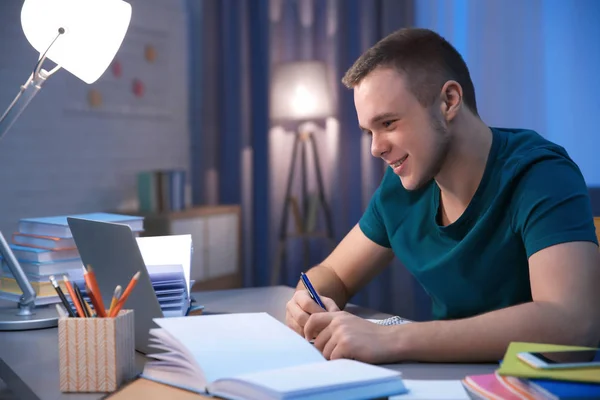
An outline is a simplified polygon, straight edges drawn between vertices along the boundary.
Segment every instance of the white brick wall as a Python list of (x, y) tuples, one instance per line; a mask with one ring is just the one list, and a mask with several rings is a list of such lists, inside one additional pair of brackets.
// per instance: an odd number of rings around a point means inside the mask
[[(183, 1), (169, 0), (131, 0), (133, 15), (129, 32), (117, 57), (123, 63), (123, 74), (118, 80), (108, 71), (91, 87), (62, 69), (52, 76), (0, 143), (0, 228), (7, 238), (16, 229), (19, 218), (130, 208), (136, 201), (136, 176), (137, 171), (160, 168), (189, 168), (189, 153), (187, 51), (187, 35)], [(37, 53), (25, 39), (20, 26), (21, 0), (0, 0), (0, 114), (4, 111), (27, 78), (37, 59)], [(103, 109), (90, 111), (86, 98), (89, 89), (97, 89), (104, 97)], [(145, 82), (146, 94), (142, 99), (134, 97), (130, 88), (132, 79), (137, 77)], [(153, 65), (145, 61), (143, 47), (148, 43), (156, 47), (158, 57)], [(46, 70), (54, 65), (48, 62)]]

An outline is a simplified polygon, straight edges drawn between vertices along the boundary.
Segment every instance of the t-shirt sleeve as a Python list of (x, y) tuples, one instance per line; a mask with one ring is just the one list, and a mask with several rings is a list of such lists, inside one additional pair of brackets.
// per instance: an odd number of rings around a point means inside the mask
[(366, 210), (359, 221), (359, 226), (363, 233), (371, 240), (381, 246), (389, 248), (391, 247), (386, 229), (380, 210), (380, 195), (381, 187), (379, 187), (372, 196)]
[(593, 219), (588, 189), (584, 179), (577, 165), (571, 160), (564, 156), (548, 151), (547, 155), (540, 157), (521, 171), (513, 198), (513, 203), (517, 208), (513, 216), (516, 229), (522, 236), (528, 257), (547, 247), (562, 243), (576, 241), (589, 241), (598, 244)]

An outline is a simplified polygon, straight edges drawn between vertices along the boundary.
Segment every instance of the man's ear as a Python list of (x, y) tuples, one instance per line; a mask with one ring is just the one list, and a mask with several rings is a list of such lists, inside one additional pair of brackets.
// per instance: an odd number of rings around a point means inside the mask
[(440, 95), (440, 106), (442, 115), (447, 122), (451, 121), (455, 118), (463, 103), (463, 93), (461, 85), (457, 82), (453, 80), (449, 80), (443, 85)]

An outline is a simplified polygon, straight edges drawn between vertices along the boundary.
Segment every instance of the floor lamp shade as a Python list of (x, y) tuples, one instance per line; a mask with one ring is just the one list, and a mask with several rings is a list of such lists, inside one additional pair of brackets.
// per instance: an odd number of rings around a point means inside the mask
[(302, 121), (325, 118), (333, 115), (333, 104), (327, 72), (326, 65), (318, 61), (300, 61), (280, 64), (274, 69), (271, 84), (270, 115), (273, 121)]
[(48, 50), (46, 57), (88, 84), (95, 82), (108, 68), (120, 47), (128, 29), (131, 18), (132, 9), (130, 4), (122, 0), (25, 0), (21, 13), (21, 23), (25, 36), (32, 46), (41, 54), (46, 50), (57, 35), (59, 29), (63, 28), (65, 32), (57, 42)]

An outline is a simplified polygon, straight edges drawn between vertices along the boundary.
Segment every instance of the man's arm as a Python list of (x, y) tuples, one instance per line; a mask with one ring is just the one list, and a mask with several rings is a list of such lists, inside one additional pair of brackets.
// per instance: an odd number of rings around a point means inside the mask
[[(316, 290), (319, 294), (333, 299), (341, 310), (354, 294), (387, 266), (394, 256), (391, 249), (379, 245), (367, 238), (357, 224), (345, 237), (333, 251), (321, 264), (310, 269), (307, 274)], [(300, 281), (296, 289), (304, 290), (304, 287)]]
[(532, 255), (529, 260), (531, 288), (533, 301), (469, 318), (451, 321), (436, 321), (396, 326), (398, 337), (394, 351), (399, 359), (446, 362), (494, 361), (502, 358), (510, 341), (521, 341), (588, 346), (597, 346), (600, 342), (600, 252), (593, 242), (569, 242), (548, 247)]

